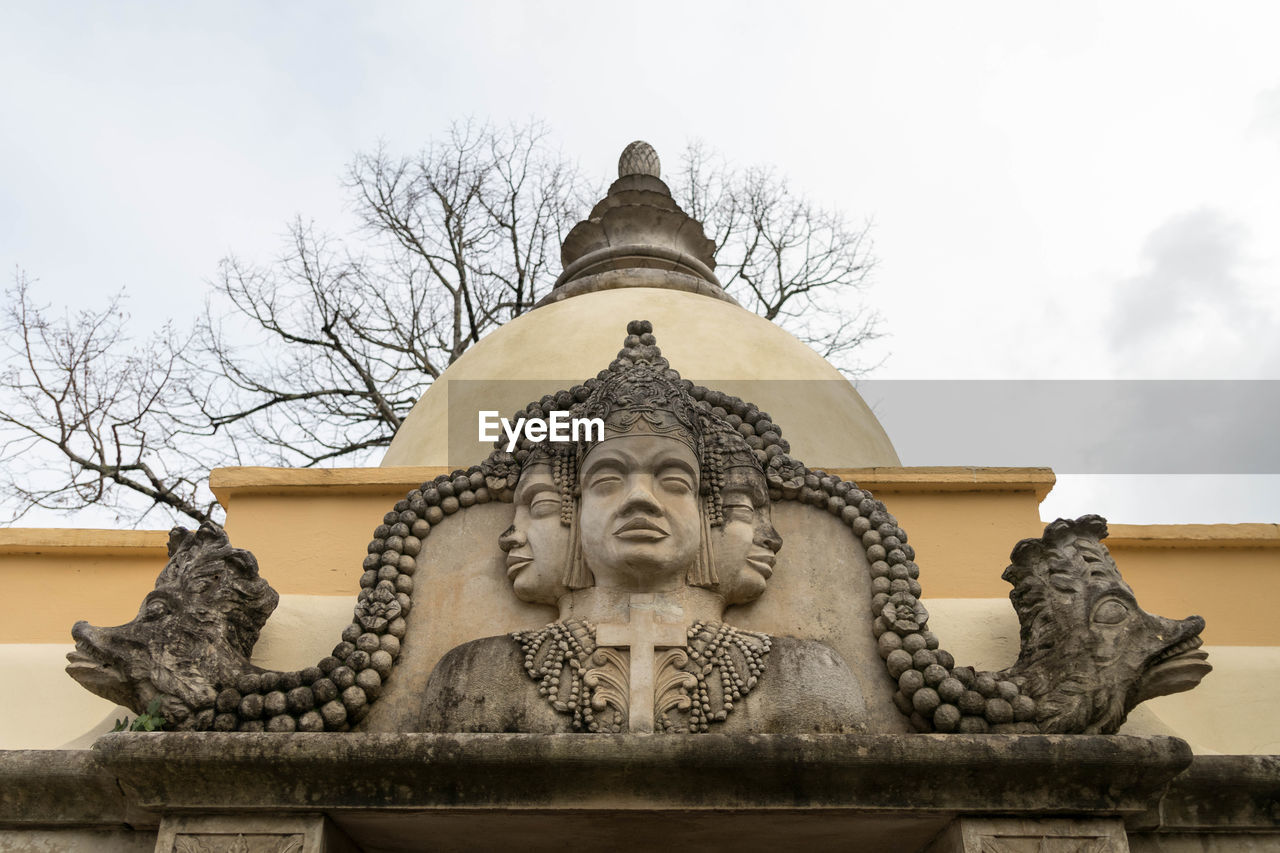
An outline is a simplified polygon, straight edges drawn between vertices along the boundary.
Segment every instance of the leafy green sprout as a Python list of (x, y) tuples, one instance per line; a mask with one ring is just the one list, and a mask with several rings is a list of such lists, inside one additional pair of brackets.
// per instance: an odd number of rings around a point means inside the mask
[(141, 714), (130, 723), (127, 716), (116, 721), (112, 731), (117, 732), (123, 731), (146, 732), (152, 732), (162, 729), (167, 722), (164, 716), (159, 712), (161, 699), (157, 697), (151, 700), (145, 712)]

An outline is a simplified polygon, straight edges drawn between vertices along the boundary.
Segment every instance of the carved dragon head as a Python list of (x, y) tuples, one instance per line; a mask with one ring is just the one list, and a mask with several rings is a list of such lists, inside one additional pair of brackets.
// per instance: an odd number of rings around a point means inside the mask
[(161, 697), (160, 711), (178, 728), (196, 726), (199, 712), (210, 715), (218, 687), (232, 682), (237, 674), (253, 669), (248, 660), (261, 628), (278, 603), (278, 594), (259, 576), (256, 559), (248, 551), (232, 547), (220, 527), (208, 524), (193, 532), (177, 526), (169, 533), (169, 560), (131, 623), (103, 629), (79, 620), (71, 631), (77, 647), (68, 654), (67, 673), (92, 692), (141, 713), (155, 697)]
[(1038, 727), (1044, 732), (1114, 733), (1137, 704), (1150, 698), (1192, 689), (1211, 670), (1199, 636), (1205, 621), (1197, 615), (1178, 621), (1148, 614), (1139, 605), (1102, 541), (1107, 535), (1106, 520), (1093, 514), (1073, 520), (1060, 519), (1048, 525), (1042, 538), (1021, 540), (1012, 551), (1012, 563), (1001, 576), (1015, 587), (1009, 594), (1019, 618), (1021, 647), (1018, 662), (1005, 673), (1037, 702)]

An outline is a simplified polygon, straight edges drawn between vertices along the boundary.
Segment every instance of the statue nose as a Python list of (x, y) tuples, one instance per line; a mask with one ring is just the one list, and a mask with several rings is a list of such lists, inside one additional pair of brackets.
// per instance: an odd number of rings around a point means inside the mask
[(662, 505), (655, 496), (652, 481), (644, 477), (635, 477), (631, 484), (631, 488), (624, 501), (621, 508), (622, 513), (640, 511), (658, 514), (662, 513)]
[(759, 543), (765, 547), (769, 548), (773, 553), (777, 554), (782, 546), (782, 540), (780, 535), (774, 527), (770, 524), (761, 531)]
[(500, 549), (507, 552), (526, 543), (526, 538), (523, 532), (512, 525), (505, 530), (500, 536), (498, 542)]

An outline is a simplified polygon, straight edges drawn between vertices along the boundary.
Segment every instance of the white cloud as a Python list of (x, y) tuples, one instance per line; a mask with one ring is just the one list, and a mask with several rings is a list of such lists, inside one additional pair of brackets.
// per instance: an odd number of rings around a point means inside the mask
[(1141, 249), (1142, 272), (1116, 283), (1108, 325), (1108, 341), (1125, 374), (1133, 375), (1205, 378), (1215, 376), (1280, 377), (1280, 349), (1273, 333), (1276, 327), (1275, 302), (1255, 277), (1261, 272), (1251, 255), (1252, 236), (1246, 226), (1217, 209), (1202, 207), (1171, 217), (1148, 235)]

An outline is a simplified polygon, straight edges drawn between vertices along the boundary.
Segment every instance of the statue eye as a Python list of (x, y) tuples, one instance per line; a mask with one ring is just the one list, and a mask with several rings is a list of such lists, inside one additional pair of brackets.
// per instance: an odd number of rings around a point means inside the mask
[(553, 515), (558, 515), (561, 507), (561, 502), (559, 498), (550, 494), (545, 493), (535, 497), (530, 505), (530, 513), (533, 518), (544, 518)]
[(160, 618), (169, 614), (170, 608), (167, 602), (163, 599), (153, 599), (147, 603), (144, 612), (144, 618), (148, 620)]
[(592, 474), (586, 482), (586, 488), (598, 491), (606, 491), (615, 489), (622, 484), (623, 478), (616, 472), (609, 470), (605, 470)]
[(1093, 621), (1101, 624), (1114, 625), (1122, 622), (1129, 616), (1129, 608), (1119, 600), (1109, 599), (1100, 604), (1095, 610), (1093, 616)]
[(750, 521), (754, 515), (755, 507), (748, 495), (741, 493), (727, 493), (723, 496), (722, 503), (726, 518), (737, 520)]
[(684, 472), (677, 469), (671, 469), (660, 474), (659, 481), (663, 488), (669, 491), (677, 493), (691, 492), (694, 487), (693, 481)]

